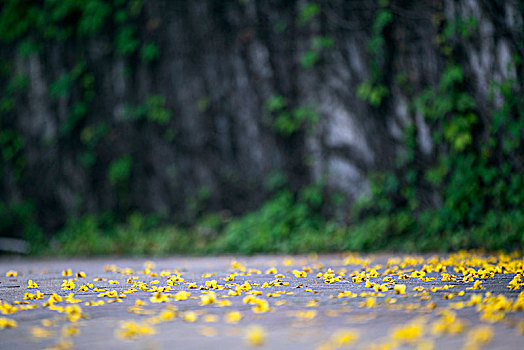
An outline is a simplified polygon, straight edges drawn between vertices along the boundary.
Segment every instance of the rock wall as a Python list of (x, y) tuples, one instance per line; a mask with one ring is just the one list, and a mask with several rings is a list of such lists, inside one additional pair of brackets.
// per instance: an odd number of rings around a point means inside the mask
[[(439, 40), (446, 23), (473, 20), (468, 36), (449, 41), (457, 54), (452, 58), (464, 67), (468, 90), (479, 104), (479, 114), (488, 116), (498, 102), (488, 99), (491, 83), (511, 77), (522, 79), (522, 72), (508, 67), (514, 55), (522, 56), (522, 12), (517, 1), (391, 1), (386, 7), (393, 17), (377, 34), (377, 14), (383, 5), (369, 1), (317, 1), (318, 7), (303, 1), (179, 1), (145, 0), (139, 14), (128, 22), (135, 34), (118, 42), (119, 26), (109, 21), (98, 34), (90, 36), (73, 35), (62, 41), (42, 40), (38, 52), (22, 53), (18, 42), (3, 43), (0, 51), (3, 62), (11, 62), (11, 69), (0, 78), (5, 95), (10, 81), (20, 73), (27, 77), (27, 87), (12, 94), (15, 107), (2, 114), (2, 128), (20, 134), (24, 145), (14, 158), (2, 158), (1, 197), (5, 203), (26, 199), (35, 200), (39, 221), (51, 231), (61, 226), (68, 216), (93, 212), (116, 211), (124, 214), (134, 210), (161, 213), (179, 221), (190, 221), (203, 210), (228, 210), (236, 214), (255, 208), (268, 197), (267, 179), (277, 170), (286, 175), (293, 190), (323, 178), (332, 190), (341, 190), (351, 202), (369, 190), (369, 173), (393, 167), (396, 158), (403, 150), (403, 129), (415, 124), (421, 160), (430, 162), (436, 151), (425, 119), (411, 108), (414, 94), (437, 84), (448, 59)], [(375, 106), (357, 96), (359, 87), (378, 71), (380, 81), (389, 91)], [(383, 39), (378, 57), (369, 46), (378, 37)], [(22, 175), (16, 175), (15, 157), (24, 159)], [(146, 44), (153, 43), (148, 57)], [(279, 117), (284, 126), (275, 126)]]

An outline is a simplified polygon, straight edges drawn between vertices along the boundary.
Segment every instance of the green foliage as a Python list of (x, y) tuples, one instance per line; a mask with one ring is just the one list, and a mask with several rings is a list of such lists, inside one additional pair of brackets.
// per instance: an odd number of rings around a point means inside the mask
[(444, 23), (443, 28), (441, 32), (438, 37), (438, 41), (441, 47), (442, 53), (447, 56), (452, 56), (452, 42), (455, 37), (461, 37), (465, 39), (469, 38), (478, 28), (478, 22), (474, 16), (470, 16), (466, 19), (458, 18), (453, 21), (448, 21)]
[[(371, 179), (371, 196), (361, 201), (352, 213), (351, 242), (350, 249), (367, 249), (372, 246), (377, 249), (430, 250), (453, 250), (467, 248), (510, 249), (524, 244), (524, 214), (520, 207), (524, 200), (524, 191), (520, 187), (524, 180), (524, 171), (522, 162), (524, 126), (524, 99), (522, 95), (522, 84), (511, 78), (493, 86), (493, 94), (503, 98), (503, 107), (480, 117), (474, 99), (468, 92), (468, 84), (461, 66), (449, 60), (436, 87), (427, 89), (415, 95), (413, 99), (414, 112), (424, 116), (431, 129), (432, 140), (435, 147), (435, 161), (430, 165), (418, 158), (417, 128), (413, 125), (405, 130), (405, 152), (397, 161), (397, 168), (387, 173), (375, 174)], [(443, 55), (451, 57), (453, 53), (454, 41), (469, 37), (478, 27), (477, 21), (472, 17), (446, 22), (442, 27), (439, 40)], [(376, 106), (380, 105), (381, 97), (370, 102), (375, 83), (366, 82), (359, 87), (358, 96)], [(373, 29), (374, 37), (390, 23), (392, 18), (381, 9), (377, 14)], [(384, 40), (378, 37), (370, 42), (369, 51), (375, 55), (379, 54)], [(378, 61), (371, 61), (372, 77), (380, 77)], [(521, 64), (520, 60), (514, 60), (510, 65), (518, 70)], [(432, 205), (428, 205), (428, 196), (438, 199)]]
[[(509, 249), (524, 244), (524, 216), (521, 207), (524, 202), (524, 170), (522, 166), (524, 119), (524, 98), (521, 81), (510, 79), (493, 85), (493, 94), (504, 101), (503, 106), (491, 114), (482, 112), (468, 90), (468, 82), (461, 66), (452, 61), (454, 42), (474, 34), (478, 27), (475, 17), (442, 23), (439, 44), (448, 60), (438, 85), (417, 94), (413, 100), (413, 111), (422, 115), (430, 126), (435, 149), (433, 164), (420, 161), (417, 128), (413, 125), (405, 129), (404, 154), (396, 160), (397, 168), (371, 175), (371, 197), (360, 201), (350, 216), (350, 226), (333, 222), (321, 215), (327, 200), (320, 185), (310, 186), (295, 194), (288, 190), (285, 177), (277, 171), (267, 178), (267, 188), (275, 194), (257, 210), (237, 218), (230, 218), (224, 213), (205, 213), (211, 190), (202, 186), (186, 204), (196, 224), (190, 231), (162, 223), (156, 218), (133, 214), (121, 221), (100, 215), (71, 218), (58, 236), (58, 249), (63, 254), (153, 254), (231, 252), (237, 253), (360, 250), (441, 250), (482, 247), (492, 249)], [(95, 38), (102, 32), (112, 33), (113, 53), (132, 63), (138, 58), (149, 65), (160, 57), (157, 43), (140, 40), (137, 32), (144, 1), (138, 0), (41, 0), (3, 0), (0, 12), (0, 40), (17, 49), (18, 55), (27, 56), (39, 51), (46, 42)], [(69, 116), (60, 128), (62, 137), (79, 138), (82, 145), (76, 160), (87, 169), (97, 162), (97, 149), (110, 130), (109, 124), (89, 122), (86, 117), (95, 95), (95, 82), (86, 62), (81, 61), (70, 67), (49, 86), (49, 95), (54, 100), (66, 100), (69, 106)], [(24, 74), (13, 72), (13, 62), (1, 61), (0, 74), (7, 82), (0, 100), (0, 177), (11, 171), (20, 179), (25, 165), (24, 150), (25, 140), (7, 118), (19, 99), (27, 90), (30, 81)], [(382, 70), (386, 56), (386, 34), (396, 18), (387, 1), (380, 0), (375, 13), (368, 44), (370, 75), (358, 87), (357, 96), (375, 107), (380, 107), (389, 94)], [(277, 133), (286, 137), (310, 128), (318, 122), (318, 112), (311, 106), (294, 106), (284, 96), (272, 96), (263, 107), (272, 116), (271, 125)], [(0, 203), (0, 234), (20, 231), (39, 253), (45, 242), (42, 231), (36, 224), (36, 208), (31, 202)], [(149, 95), (138, 105), (128, 107), (124, 114), (128, 120), (152, 123), (162, 130), (166, 139), (173, 141), (175, 133), (167, 127), (172, 118), (164, 95)], [(117, 189), (119, 204), (123, 203), (130, 184), (134, 163), (130, 154), (125, 154), (109, 163), (106, 179)], [(321, 61), (323, 54), (335, 45), (331, 36), (313, 37), (299, 62), (305, 69), (312, 69)], [(304, 27), (318, 21), (322, 7), (316, 2), (300, 2), (297, 24)], [(195, 108), (201, 113), (210, 112), (211, 103), (207, 97), (202, 97)], [(273, 29), (280, 34), (289, 27), (285, 22), (278, 22)], [(407, 85), (408, 73), (397, 74), (397, 84)], [(522, 71), (521, 57), (516, 57), (512, 64), (516, 71)]]
[(472, 130), (479, 120), (474, 111), (475, 105), (474, 99), (467, 93), (461, 90), (461, 85), (464, 79), (461, 66), (451, 65), (443, 71), (438, 91), (430, 89), (416, 97), (415, 103), (419, 112), (423, 114), (428, 120), (434, 123), (438, 123), (440, 129), (434, 133), (434, 139), (436, 142), (445, 141), (451, 145), (456, 151), (464, 151), (466, 147), (472, 144), (473, 140)]
[(24, 171), (26, 163), (26, 159), (23, 151), (25, 142), (23, 137), (17, 131), (15, 126), (9, 122), (10, 118), (9, 112), (11, 112), (15, 105), (17, 99), (25, 93), (29, 84), (29, 78), (24, 74), (15, 72), (3, 90), (3, 96), (0, 100), (0, 179), (11, 170), (16, 181), (22, 181), (24, 176)]
[(52, 253), (67, 256), (120, 255), (138, 255), (159, 256), (180, 253), (188, 254), (202, 252), (209, 245), (207, 241), (200, 239), (177, 227), (160, 225), (158, 219), (153, 216), (144, 216), (134, 213), (129, 216), (126, 222), (118, 224), (111, 215), (89, 215), (79, 219), (70, 219), (62, 230), (57, 235), (57, 245)]
[(109, 166), (108, 173), (108, 179), (111, 184), (114, 185), (122, 184), (128, 182), (130, 178), (133, 161), (131, 155), (127, 154), (113, 160)]
[(317, 123), (319, 119), (319, 116), (316, 110), (310, 106), (300, 106), (289, 110), (286, 99), (281, 96), (274, 96), (267, 100), (264, 108), (274, 116), (273, 128), (282, 135), (288, 136), (296, 132), (302, 128), (307, 128)]
[(0, 114), (6, 113), (10, 111), (14, 108), (15, 104), (13, 98), (9, 97), (4, 97), (0, 99)]
[[(115, 53), (120, 56), (126, 56), (135, 53), (141, 44), (136, 36), (136, 27), (130, 23), (142, 12), (143, 1), (139, 0), (70, 0), (66, 1), (48, 0), (39, 1), (35, 0), (20, 1), (16, 0), (4, 0), (0, 12), (0, 40), (6, 42), (18, 42), (18, 52), (25, 56), (40, 50), (40, 43), (47, 41), (63, 41), (75, 36), (79, 38), (98, 35), (109, 22), (116, 26), (115, 45)], [(153, 43), (145, 43), (141, 50), (141, 57), (146, 62), (153, 62), (159, 55), (158, 47)]]
[(266, 180), (265, 186), (268, 190), (273, 192), (284, 189), (288, 183), (288, 181), (285, 175), (280, 171), (272, 171), (268, 176)]
[(383, 61), (385, 52), (384, 45), (385, 44), (384, 31), (393, 21), (393, 13), (387, 8), (388, 2), (382, 0), (379, 4), (379, 8), (376, 12), (372, 27), (372, 34), (368, 44), (368, 50), (370, 54), (370, 78), (359, 85), (357, 91), (357, 97), (361, 99), (369, 102), (369, 104), (375, 107), (379, 107), (384, 99), (388, 95), (389, 91), (383, 82), (381, 71), (381, 62)]
[(106, 20), (110, 14), (111, 8), (108, 4), (103, 1), (97, 0), (90, 0), (86, 1), (79, 1), (84, 5), (82, 17), (78, 25), (78, 33), (82, 35), (93, 35), (97, 33), (104, 25)]
[(371, 106), (377, 107), (381, 105), (383, 98), (387, 96), (389, 93), (388, 89), (384, 85), (380, 84), (376, 85), (372, 85), (369, 81), (363, 81), (358, 87), (357, 91), (357, 95), (360, 99), (368, 101)]
[(28, 38), (20, 41), (17, 48), (17, 52), (22, 56), (25, 57), (29, 57), (31, 54), (36, 53), (41, 51), (42, 47), (42, 45)]
[(109, 131), (109, 127), (104, 123), (100, 123), (92, 125), (86, 127), (81, 131), (80, 138), (83, 144), (87, 146), (88, 148), (93, 149), (98, 143)]
[(332, 48), (334, 44), (334, 39), (330, 36), (318, 36), (313, 38), (313, 48), (317, 50), (328, 49)]
[(308, 23), (313, 19), (318, 16), (321, 12), (321, 9), (319, 4), (315, 2), (308, 2), (302, 6), (299, 11), (298, 20), (299, 25), (304, 25)]
[(49, 94), (52, 99), (67, 99), (73, 92), (75, 84), (78, 86), (81, 93), (81, 98), (77, 101), (72, 103), (70, 108), (68, 117), (62, 125), (60, 131), (62, 136), (72, 135), (71, 134), (88, 114), (89, 110), (89, 104), (93, 99), (95, 95), (94, 88), (94, 76), (87, 71), (87, 66), (85, 61), (80, 61), (75, 64), (71, 70), (63, 74), (49, 86)]
[[(520, 91), (523, 87), (512, 79), (494, 85), (493, 91), (503, 98), (505, 104), (490, 115), (479, 118), (476, 109), (476, 103), (469, 93), (462, 68), (450, 62), (443, 72), (438, 86), (419, 93), (414, 99), (415, 111), (423, 115), (431, 128), (433, 141), (437, 148), (435, 164), (424, 166), (416, 159), (417, 144), (415, 127), (406, 128), (405, 144), (406, 152), (397, 162), (398, 168), (390, 173), (377, 174), (372, 180), (372, 196), (359, 205), (352, 217), (354, 237), (362, 237), (362, 243), (350, 248), (365, 248), (368, 243), (377, 248), (428, 249), (454, 250), (468, 248), (511, 249), (524, 243), (524, 214), (520, 208), (524, 200), (524, 171), (522, 163), (524, 126), (524, 100)], [(428, 206), (421, 197), (421, 187), (441, 201), (440, 205)], [(412, 236), (415, 242), (410, 247), (403, 244)], [(372, 232), (369, 237), (365, 236), (366, 231)]]
[(87, 256), (88, 255), (102, 255), (112, 253), (114, 243), (110, 236), (107, 235), (102, 228), (98, 218), (94, 216), (87, 216), (81, 219), (69, 219), (65, 226), (57, 236), (57, 240), (59, 244), (60, 254), (65, 255)]
[(290, 191), (284, 190), (280, 191), (263, 206), (259, 210), (232, 221), (225, 227), (224, 232), (217, 244), (219, 250), (249, 254), (257, 252), (280, 251), (295, 251), (299, 245), (303, 234), (319, 234), (323, 222), (318, 210), (318, 197), (322, 195), (314, 192), (319, 189), (309, 189), (308, 193), (303, 191), (296, 201)]
[(145, 103), (146, 111), (145, 115), (147, 120), (161, 124), (167, 124), (171, 119), (171, 114), (169, 110), (165, 108), (166, 100), (165, 96), (161, 95), (152, 95), (147, 98)]
[(197, 102), (197, 110), (201, 113), (208, 111), (211, 106), (211, 102), (209, 98), (206, 96), (202, 96), (204, 97), (199, 98)]
[(307, 69), (314, 67), (316, 63), (320, 60), (320, 57), (318, 52), (314, 50), (307, 50), (302, 56), (300, 61), (302, 66)]
[(24, 139), (12, 129), (5, 128), (0, 130), (0, 161), (3, 163), (11, 163), (14, 174), (16, 180), (21, 180), (23, 177), (26, 161), (25, 157), (23, 153), (24, 143)]
[(45, 246), (45, 240), (43, 230), (36, 224), (36, 209), (34, 203), (27, 201), (22, 201), (7, 203), (0, 201), (0, 236), (5, 237), (14, 234), (20, 235), (18, 237), (30, 242), (30, 253), (40, 253)]
[(12, 42), (30, 36), (40, 36), (44, 39), (64, 40), (72, 35), (87, 36), (96, 34), (105, 24), (112, 8), (106, 1), (98, 0), (74, 0), (66, 1), (46, 0), (42, 2), (33, 0), (27, 1), (5, 0), (0, 16), (0, 40)]
[(3, 161), (8, 161), (14, 158), (22, 150), (24, 146), (24, 142), (22, 137), (14, 132), (13, 130), (8, 129), (0, 130), (0, 137), (1, 153)]
[(25, 91), (28, 87), (29, 83), (29, 79), (28, 76), (22, 73), (16, 73), (11, 80), (7, 86), (5, 90), (7, 94), (13, 94), (13, 93)]
[(137, 50), (139, 46), (139, 42), (136, 36), (136, 28), (131, 25), (127, 25), (120, 28), (117, 32), (115, 40), (115, 50), (116, 54), (120, 56), (124, 56), (132, 54)]
[(0, 100), (0, 116), (9, 112), (14, 108), (17, 97), (21, 95), (26, 92), (29, 85), (29, 78), (24, 73), (15, 72), (5, 87), (4, 91), (3, 96)]
[(166, 103), (166, 99), (164, 95), (155, 94), (147, 97), (144, 103), (136, 106), (127, 106), (125, 111), (125, 115), (126, 119), (131, 120), (139, 120), (141, 119), (156, 123), (163, 125), (168, 124), (171, 120), (171, 114), (170, 110), (165, 107)]
[(160, 51), (157, 44), (153, 43), (154, 42), (150, 42), (145, 44), (141, 47), (140, 55), (143, 61), (147, 63), (150, 63), (158, 59), (160, 55)]
[(49, 91), (50, 97), (58, 99), (59, 98), (67, 97), (70, 91), (72, 82), (69, 74), (64, 74), (48, 86), (49, 87)]
[(87, 151), (80, 153), (78, 156), (78, 160), (82, 167), (87, 168), (85, 169), (92, 167), (96, 162), (97, 156), (96, 158), (96, 153), (91, 151)]
[(287, 28), (287, 23), (283, 21), (278, 21), (274, 26), (273, 30), (277, 33), (281, 33), (285, 31)]
[(208, 200), (211, 196), (211, 189), (207, 186), (200, 186), (197, 190), (195, 195), (189, 196), (186, 200), (186, 206), (188, 214), (188, 221), (193, 221), (203, 213), (207, 205)]
[(309, 69), (313, 68), (316, 64), (316, 63), (320, 61), (322, 51), (332, 48), (334, 42), (333, 38), (328, 36), (322, 37), (314, 37), (312, 40), (311, 48), (305, 51), (301, 58), (301, 64), (304, 68)]

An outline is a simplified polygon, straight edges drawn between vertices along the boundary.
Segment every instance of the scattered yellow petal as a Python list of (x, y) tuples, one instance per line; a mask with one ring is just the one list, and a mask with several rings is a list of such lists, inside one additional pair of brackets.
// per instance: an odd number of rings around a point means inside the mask
[(310, 300), (306, 303), (306, 307), (317, 307), (318, 305), (318, 301), (314, 299)]
[(28, 280), (28, 288), (37, 288), (39, 287), (37, 283), (35, 282), (32, 281), (34, 280)]
[(332, 335), (331, 339), (331, 343), (336, 347), (344, 347), (353, 344), (359, 337), (358, 333), (354, 330), (350, 329), (342, 329), (338, 330)]
[(203, 305), (214, 304), (216, 301), (216, 295), (214, 292), (210, 292), (200, 296), (201, 301), (201, 305)]
[(41, 327), (32, 327), (30, 330), (32, 336), (36, 338), (48, 338), (52, 336), (53, 334), (53, 332)]
[(242, 315), (240, 312), (236, 311), (232, 311), (227, 313), (226, 314), (224, 317), (224, 321), (229, 324), (233, 324), (237, 323), (242, 319)]
[(0, 329), (9, 328), (14, 328), (18, 326), (18, 324), (15, 320), (7, 318), (0, 317)]
[(63, 327), (62, 328), (61, 333), (62, 337), (67, 337), (76, 336), (80, 335), (80, 331), (77, 326), (71, 325), (67, 325)]
[(203, 317), (203, 321), (207, 323), (213, 323), (218, 321), (218, 316), (213, 314), (208, 314)]
[(245, 334), (245, 339), (248, 345), (253, 346), (260, 346), (264, 344), (266, 340), (266, 334), (265, 329), (258, 325), (251, 325), (246, 329)]
[(489, 326), (482, 325), (476, 327), (472, 329), (468, 332), (466, 337), (466, 341), (463, 348), (465, 350), (474, 350), (478, 349), (483, 345), (490, 343), (494, 335), (493, 329)]
[(155, 292), (151, 298), (149, 299), (151, 303), (163, 303), (169, 301), (169, 296), (160, 292)]
[(412, 323), (395, 327), (391, 332), (391, 338), (398, 341), (402, 343), (411, 342), (418, 340), (423, 337), (423, 325), (417, 322), (412, 322)]
[(305, 271), (293, 270), (293, 274), (298, 278), (302, 278), (307, 277), (307, 273)]
[(134, 321), (128, 321), (122, 323), (120, 327), (116, 332), (116, 336), (122, 339), (129, 340), (134, 340), (143, 336), (152, 335), (156, 333), (155, 329), (149, 325), (142, 323), (138, 323)]
[(198, 314), (197, 316), (196, 312), (190, 311), (188, 311), (182, 314), (182, 319), (186, 322), (192, 323), (196, 321), (198, 318)]
[(405, 294), (406, 286), (407, 285), (402, 284), (398, 284), (394, 286), (395, 295), (396, 294)]

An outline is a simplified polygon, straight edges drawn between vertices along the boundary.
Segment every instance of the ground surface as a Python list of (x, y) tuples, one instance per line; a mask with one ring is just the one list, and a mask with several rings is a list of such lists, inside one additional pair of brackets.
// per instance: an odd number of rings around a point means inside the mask
[[(249, 257), (163, 258), (149, 262), (145, 259), (48, 260), (0, 259), (0, 349), (38, 349), (50, 347), (88, 349), (116, 348), (137, 349), (237, 349), (255, 347), (269, 349), (396, 348), (448, 349), (475, 348), (521, 349), (524, 338), (524, 294), (520, 295), (523, 261), (522, 256), (455, 254), (449, 256), (345, 255), (289, 257), (277, 256)], [(36, 284), (29, 288), (29, 280)]]

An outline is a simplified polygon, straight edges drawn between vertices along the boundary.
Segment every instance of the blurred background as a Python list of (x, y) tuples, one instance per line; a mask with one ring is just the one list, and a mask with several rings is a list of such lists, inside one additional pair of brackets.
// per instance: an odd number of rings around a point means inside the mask
[(476, 0), (391, 1), (341, 0), (228, 0), (0, 0), (0, 250), (6, 253), (81, 255), (100, 254), (183, 254), (283, 252), (315, 252), (349, 250), (453, 250), (465, 248), (520, 250), (524, 241), (524, 95), (523, 91), (524, 1)]

